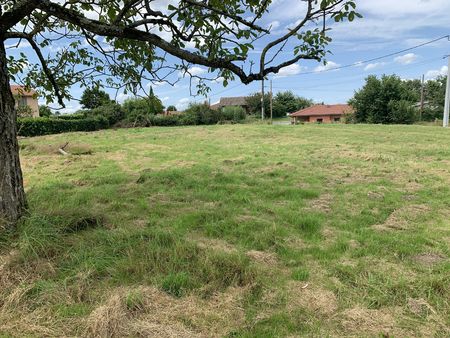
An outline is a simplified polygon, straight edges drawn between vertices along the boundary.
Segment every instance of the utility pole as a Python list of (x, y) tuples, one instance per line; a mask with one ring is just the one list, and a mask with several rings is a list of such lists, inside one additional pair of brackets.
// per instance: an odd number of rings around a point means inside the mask
[(273, 95), (272, 78), (270, 81), (270, 113), (271, 125), (273, 122)]
[(445, 101), (444, 112), (443, 123), (443, 127), (447, 128), (449, 125), (449, 121), (450, 101), (450, 55), (447, 55), (448, 61), (448, 70), (447, 79), (446, 92)]
[(264, 77), (262, 77), (261, 86), (261, 119), (264, 120), (265, 116), (264, 98)]
[(422, 75), (421, 88), (421, 99), (420, 114), (419, 121), (422, 121), (423, 114), (424, 112), (424, 99), (425, 95), (424, 90), (425, 79), (425, 75)]

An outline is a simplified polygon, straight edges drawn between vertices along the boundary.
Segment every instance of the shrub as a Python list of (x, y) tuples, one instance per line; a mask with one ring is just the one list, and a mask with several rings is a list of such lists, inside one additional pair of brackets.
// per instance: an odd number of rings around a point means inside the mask
[(123, 109), (125, 116), (125, 121), (133, 126), (149, 127), (148, 126), (152, 125), (151, 122), (152, 116), (162, 113), (164, 109), (164, 107), (159, 99), (155, 96), (151, 96), (148, 98), (135, 98), (126, 100), (123, 104)]
[(85, 111), (84, 113), (87, 118), (92, 117), (102, 117), (106, 118), (111, 126), (117, 123), (123, 119), (124, 119), (125, 115), (124, 111), (120, 105), (115, 103), (109, 103), (109, 104), (98, 107), (94, 109)]
[(206, 104), (191, 104), (185, 112), (183, 118), (183, 124), (198, 125), (207, 125), (216, 124), (222, 120), (222, 111), (216, 111), (212, 109)]
[(242, 107), (238, 106), (231, 106), (227, 107), (224, 107), (222, 111), (222, 118), (226, 121), (232, 121), (237, 123), (240, 122), (246, 118), (246, 112)]
[(17, 120), (18, 128), (18, 132), (20, 136), (30, 137), (43, 135), (63, 133), (65, 132), (86, 131), (92, 131), (109, 128), (108, 120), (102, 117), (97, 117), (95, 118), (76, 119), (70, 120), (55, 118), (22, 118)]
[(43, 105), (39, 105), (39, 116), (42, 117), (50, 117), (52, 116), (52, 112), (50, 108), (47, 106)]
[(179, 116), (173, 115), (168, 116), (160, 115), (155, 115), (150, 118), (150, 125), (155, 126), (176, 126), (181, 124)]
[(33, 115), (32, 109), (29, 106), (25, 105), (23, 106), (19, 106), (17, 109), (17, 115), (19, 118), (23, 118), (32, 117)]

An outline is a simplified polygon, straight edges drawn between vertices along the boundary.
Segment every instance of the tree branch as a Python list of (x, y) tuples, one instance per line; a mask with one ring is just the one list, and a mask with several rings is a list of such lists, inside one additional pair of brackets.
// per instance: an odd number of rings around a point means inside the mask
[(28, 41), (38, 57), (42, 66), (43, 70), (53, 87), (56, 95), (58, 99), (58, 103), (63, 107), (65, 107), (62, 94), (58, 84), (50, 69), (49, 69), (46, 61), (41, 52), (39, 47), (30, 35), (24, 33), (16, 32), (9, 32), (4, 35), (5, 39), (9, 39), (13, 38), (20, 39), (25, 39)]
[(40, 1), (41, 0), (22, 0), (15, 3), (11, 10), (7, 12), (0, 16), (0, 32), (6, 33), (7, 31), (21, 21), (25, 17), (32, 13), (36, 8)]

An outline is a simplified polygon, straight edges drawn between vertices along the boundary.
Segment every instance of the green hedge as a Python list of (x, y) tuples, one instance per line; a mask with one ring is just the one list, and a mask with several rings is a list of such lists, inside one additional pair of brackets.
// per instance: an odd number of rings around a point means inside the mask
[(103, 117), (95, 117), (97, 118), (74, 119), (70, 120), (55, 118), (22, 118), (17, 120), (19, 136), (23, 136), (28, 137), (68, 132), (83, 131), (94, 131), (108, 128), (109, 124), (107, 119)]
[(85, 114), (81, 113), (77, 113), (75, 114), (59, 115), (53, 116), (51, 117), (55, 119), (68, 120), (79, 120), (84, 119), (86, 118)]

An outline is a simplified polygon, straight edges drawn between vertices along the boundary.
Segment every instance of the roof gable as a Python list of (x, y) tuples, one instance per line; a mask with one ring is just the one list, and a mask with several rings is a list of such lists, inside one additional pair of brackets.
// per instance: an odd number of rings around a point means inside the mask
[(15, 96), (33, 96), (37, 94), (35, 90), (24, 90), (26, 89), (22, 86), (16, 85), (12, 85), (10, 86), (12, 94)]
[(346, 104), (338, 104), (334, 105), (315, 105), (301, 110), (293, 113), (289, 116), (295, 117), (308, 116), (315, 116), (338, 115), (343, 115), (352, 111), (353, 110), (351, 106)]
[(241, 97), (224, 97), (220, 99), (220, 106), (247, 106), (247, 97), (243, 97), (245, 96)]

